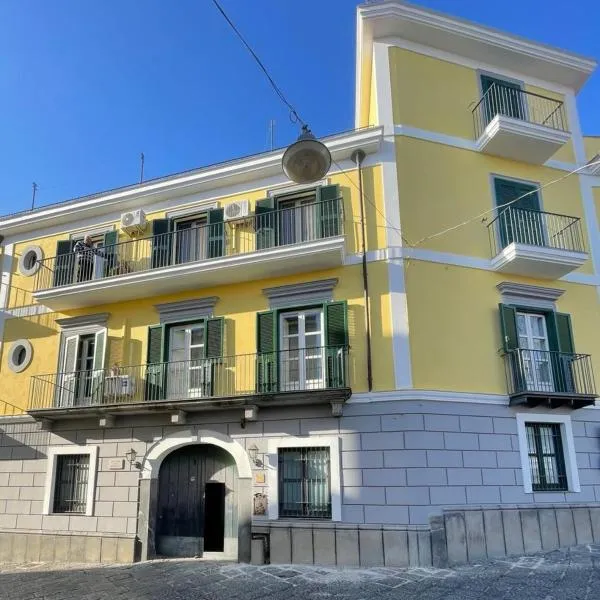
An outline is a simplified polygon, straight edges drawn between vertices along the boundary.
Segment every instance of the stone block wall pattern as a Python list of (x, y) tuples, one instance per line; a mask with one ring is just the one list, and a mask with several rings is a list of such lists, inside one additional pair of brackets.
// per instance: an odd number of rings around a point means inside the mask
[[(267, 473), (269, 437), (335, 435), (339, 440), (341, 522), (321, 524), (300, 523), (321, 546), (312, 549), (312, 557), (301, 554), (309, 533), (278, 531), (274, 535), (284, 537), (290, 549), (279, 555), (284, 562), (292, 560), (292, 549), (300, 562), (315, 561), (324, 564), (362, 564), (366, 547), (373, 562), (399, 561), (436, 560), (440, 548), (425, 545), (423, 530), (435, 540), (457, 529), (470, 539), (467, 555), (482, 556), (483, 544), (477, 538), (479, 529), (520, 527), (526, 538), (513, 537), (500, 543), (500, 537), (486, 537), (485, 550), (488, 556), (519, 553), (554, 544), (569, 545), (586, 538), (585, 517), (568, 506), (591, 506), (600, 501), (600, 409), (583, 409), (570, 412), (581, 491), (576, 493), (525, 493), (519, 451), (515, 408), (495, 404), (394, 400), (361, 403), (349, 401), (341, 418), (332, 418), (328, 406), (292, 407), (259, 411), (259, 419), (242, 428), (236, 411), (190, 414), (186, 425), (170, 425), (162, 415), (118, 417), (113, 427), (99, 428), (97, 418), (55, 422), (52, 431), (45, 431), (30, 417), (0, 417), (0, 535), (15, 534), (132, 539), (140, 536), (139, 528), (153, 522), (152, 515), (138, 515), (140, 472), (124, 458), (132, 448), (141, 462), (154, 443), (168, 436), (189, 436), (202, 429), (230, 436), (243, 447), (258, 447), (257, 464), (252, 463), (253, 476), (250, 497), (258, 493), (270, 496)], [(50, 446), (97, 446), (98, 460), (93, 515), (44, 514), (44, 491)], [(482, 517), (431, 527), (431, 517), (463, 511), (466, 507), (482, 511)], [(264, 516), (254, 516), (252, 526), (276, 531), (278, 525)], [(516, 505), (536, 512), (537, 524), (531, 513), (509, 512)], [(540, 510), (546, 506), (555, 506), (552, 516)], [(554, 518), (556, 529), (543, 526)], [(380, 531), (383, 549), (379, 551), (379, 535), (371, 532)]]

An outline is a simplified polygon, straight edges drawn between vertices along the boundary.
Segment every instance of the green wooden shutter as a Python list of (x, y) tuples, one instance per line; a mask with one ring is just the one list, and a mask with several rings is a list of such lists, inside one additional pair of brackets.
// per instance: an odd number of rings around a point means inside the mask
[(218, 318), (209, 319), (206, 321), (205, 332), (205, 354), (207, 358), (217, 358), (223, 356), (224, 319), (220, 317)]
[(103, 248), (105, 260), (104, 265), (104, 276), (107, 277), (115, 274), (115, 267), (117, 266), (118, 258), (118, 245), (117, 247), (119, 232), (116, 230), (105, 232), (104, 237)]
[(277, 225), (276, 221), (277, 215), (275, 211), (275, 203), (272, 197), (256, 201), (255, 208), (256, 249), (259, 250), (270, 248), (274, 246), (276, 241), (276, 235)]
[(75, 240), (62, 240), (57, 242), (53, 279), (53, 287), (68, 285), (74, 282), (75, 264), (76, 257), (73, 251)]
[(171, 265), (172, 255), (172, 250), (173, 236), (171, 233), (172, 227), (172, 223), (170, 219), (154, 219), (152, 222), (152, 268), (159, 268)]
[(105, 361), (107, 342), (107, 329), (102, 329), (95, 334), (95, 340), (93, 366), (92, 379), (92, 395), (93, 403), (96, 404), (102, 403), (104, 391), (104, 377)]
[(347, 318), (347, 304), (344, 300), (340, 302), (333, 302), (325, 304), (325, 320), (326, 342), (327, 346), (340, 347), (346, 347), (348, 343)]
[(273, 393), (277, 391), (278, 371), (277, 348), (277, 315), (276, 311), (265, 311), (257, 314), (257, 327), (256, 331), (257, 339), (257, 392), (262, 394), (267, 393)]
[(546, 322), (548, 331), (549, 345), (551, 351), (551, 366), (555, 387), (557, 391), (566, 392), (571, 392), (575, 391), (575, 385), (573, 375), (573, 362), (576, 360), (574, 356), (575, 348), (570, 315), (563, 313), (549, 312), (546, 317)]
[(554, 313), (556, 324), (559, 351), (565, 353), (575, 353), (575, 348), (570, 315), (563, 313)]
[(327, 386), (330, 388), (348, 387), (349, 383), (347, 379), (346, 356), (348, 344), (347, 309), (347, 304), (345, 301), (328, 303), (324, 305), (326, 346), (325, 350)]
[(504, 304), (499, 304), (501, 332), (503, 348), (505, 352), (509, 352), (519, 347), (518, 334), (517, 329), (516, 310), (514, 307)]
[(165, 329), (163, 325), (148, 327), (147, 366), (146, 389), (146, 400), (159, 400), (164, 399), (164, 392), (166, 373), (164, 358), (164, 351)]
[(224, 209), (213, 209), (208, 211), (208, 258), (222, 257), (224, 253), (224, 225), (223, 221), (224, 213)]
[(339, 185), (328, 185), (317, 188), (317, 230), (316, 228), (317, 237), (324, 238), (334, 237), (341, 234), (341, 205)]

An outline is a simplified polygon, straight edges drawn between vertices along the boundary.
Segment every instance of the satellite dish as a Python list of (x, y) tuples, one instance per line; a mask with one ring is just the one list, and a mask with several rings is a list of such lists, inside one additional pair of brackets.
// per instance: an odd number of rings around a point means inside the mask
[(331, 165), (331, 156), (329, 151), (325, 145), (317, 140), (306, 124), (302, 128), (302, 132), (297, 141), (287, 148), (282, 159), (282, 168), (288, 178), (297, 183), (305, 184), (314, 182), (323, 178), (327, 173)]

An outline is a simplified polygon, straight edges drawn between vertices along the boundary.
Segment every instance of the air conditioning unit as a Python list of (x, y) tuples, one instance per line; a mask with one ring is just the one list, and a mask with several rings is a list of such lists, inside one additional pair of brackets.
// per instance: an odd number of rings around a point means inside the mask
[(105, 398), (112, 398), (116, 399), (133, 396), (135, 393), (135, 379), (129, 375), (112, 375), (106, 377), (104, 380), (104, 388), (103, 390)]
[(248, 200), (242, 200), (240, 201), (233, 202), (224, 206), (224, 219), (225, 221), (244, 218), (249, 215), (249, 204)]
[(134, 211), (123, 213), (121, 216), (120, 226), (123, 231), (129, 234), (136, 233), (140, 233), (144, 231), (147, 223), (145, 213), (141, 208)]

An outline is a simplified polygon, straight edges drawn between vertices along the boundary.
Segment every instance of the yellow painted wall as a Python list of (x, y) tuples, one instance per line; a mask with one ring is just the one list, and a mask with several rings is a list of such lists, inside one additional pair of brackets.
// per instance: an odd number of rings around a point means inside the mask
[[(71, 234), (85, 232), (86, 228), (71, 229), (66, 226), (63, 232), (45, 237), (35, 237), (15, 245), (12, 269), (12, 278), (8, 304), (10, 308), (32, 305), (31, 292), (34, 288), (36, 277), (22, 276), (18, 269), (18, 258), (30, 244), (41, 246), (45, 258), (55, 257), (57, 241), (67, 239)], [(386, 246), (381, 169), (380, 165), (363, 168), (363, 181), (367, 222), (367, 250), (374, 250)], [(357, 172), (353, 170), (346, 173), (333, 174), (329, 179), (330, 183), (339, 184), (344, 206), (344, 229), (346, 236), (346, 251), (351, 254), (359, 252), (361, 247), (360, 210)], [(217, 198), (218, 205), (224, 206), (234, 201), (245, 199), (250, 201), (252, 211), (255, 202), (267, 196), (267, 190), (258, 190)], [(253, 248), (253, 237), (250, 232), (242, 232), (246, 245), (237, 248)], [(142, 257), (150, 257), (151, 244), (137, 241), (136, 245), (143, 248)], [(94, 225), (93, 230), (109, 229), (119, 224), (112, 222)], [(164, 211), (147, 214), (149, 220), (164, 217)], [(119, 236), (119, 242), (128, 242), (131, 238), (121, 232)], [(51, 272), (46, 269), (46, 283), (51, 286)], [(151, 227), (148, 226), (144, 235), (151, 236)]]
[[(365, 125), (379, 125), (379, 119), (377, 105), (377, 85), (376, 78), (372, 77), (370, 84), (370, 94), (368, 118), (368, 123), (365, 123)], [(384, 77), (387, 74), (383, 74)]]
[(598, 225), (600, 228), (600, 187), (596, 187), (594, 188), (593, 189), (593, 193), (595, 205), (596, 213), (598, 221)]
[[(502, 345), (497, 304), (502, 300), (495, 286), (508, 278), (493, 272), (411, 260), (405, 271), (408, 299), (411, 356), (414, 387), (421, 389), (427, 389), (481, 393), (506, 394), (503, 362), (498, 351)], [(556, 304), (559, 311), (571, 314), (575, 343), (577, 352), (592, 355), (594, 370), (600, 369), (600, 341), (596, 333), (600, 327), (600, 318), (595, 287), (561, 282), (545, 282), (548, 287), (560, 287), (566, 291)], [(541, 285), (541, 282), (510, 276), (511, 281)]]
[(584, 136), (584, 145), (586, 154), (586, 158), (589, 160), (593, 158), (595, 155), (600, 154), (600, 136)]
[(479, 95), (476, 72), (472, 69), (395, 47), (390, 49), (389, 53), (394, 122), (467, 139), (473, 139), (473, 124), (470, 105), (477, 102)]
[[(491, 174), (524, 180), (543, 185), (557, 178), (557, 171), (549, 168), (517, 162), (431, 142), (398, 136), (396, 142), (400, 205), (403, 234), (412, 246), (422, 239), (472, 218), (494, 207), (494, 200)], [(490, 259), (490, 249), (487, 226), (493, 217), (490, 213), (484, 223), (481, 218), (444, 235), (421, 243), (418, 247), (439, 251)], [(582, 218), (582, 226), (585, 236), (586, 228), (578, 179), (574, 176), (543, 189), (540, 194), (543, 211), (567, 215)], [(579, 270), (586, 273), (591, 272), (591, 260)]]
[[(472, 110), (480, 100), (479, 74), (476, 69), (428, 56), (404, 49), (392, 47), (389, 52), (391, 83), (394, 123), (406, 125), (466, 139), (473, 139), (474, 131)], [(562, 101), (562, 96), (542, 88), (526, 85), (525, 91)], [(560, 160), (573, 162), (571, 142), (562, 150)], [(540, 105), (539, 110), (545, 110), (544, 106)]]
[[(219, 300), (215, 308), (215, 316), (226, 317), (224, 354), (228, 356), (256, 353), (256, 313), (268, 309), (268, 299), (262, 292), (263, 288), (293, 283), (336, 277), (339, 281), (334, 290), (334, 299), (348, 301), (351, 386), (355, 392), (366, 391), (365, 327), (361, 267), (356, 265), (327, 271), (293, 275), (286, 277), (220, 287), (70, 311), (64, 314), (50, 313), (23, 318), (11, 318), (6, 321), (0, 368), (2, 387), (0, 399), (23, 408), (27, 405), (30, 376), (58, 372), (59, 328), (54, 321), (60, 317), (103, 312), (111, 313), (108, 322), (108, 343), (106, 367), (143, 365), (146, 359), (148, 326), (159, 323), (155, 304), (197, 297), (217, 296)], [(369, 266), (371, 287), (373, 344), (377, 351), (377, 358), (374, 364), (374, 374), (377, 390), (391, 390), (394, 385), (390, 315), (386, 264), (381, 262)], [(33, 362), (24, 372), (16, 374), (8, 369), (6, 359), (10, 344), (20, 338), (28, 338), (33, 346)]]

